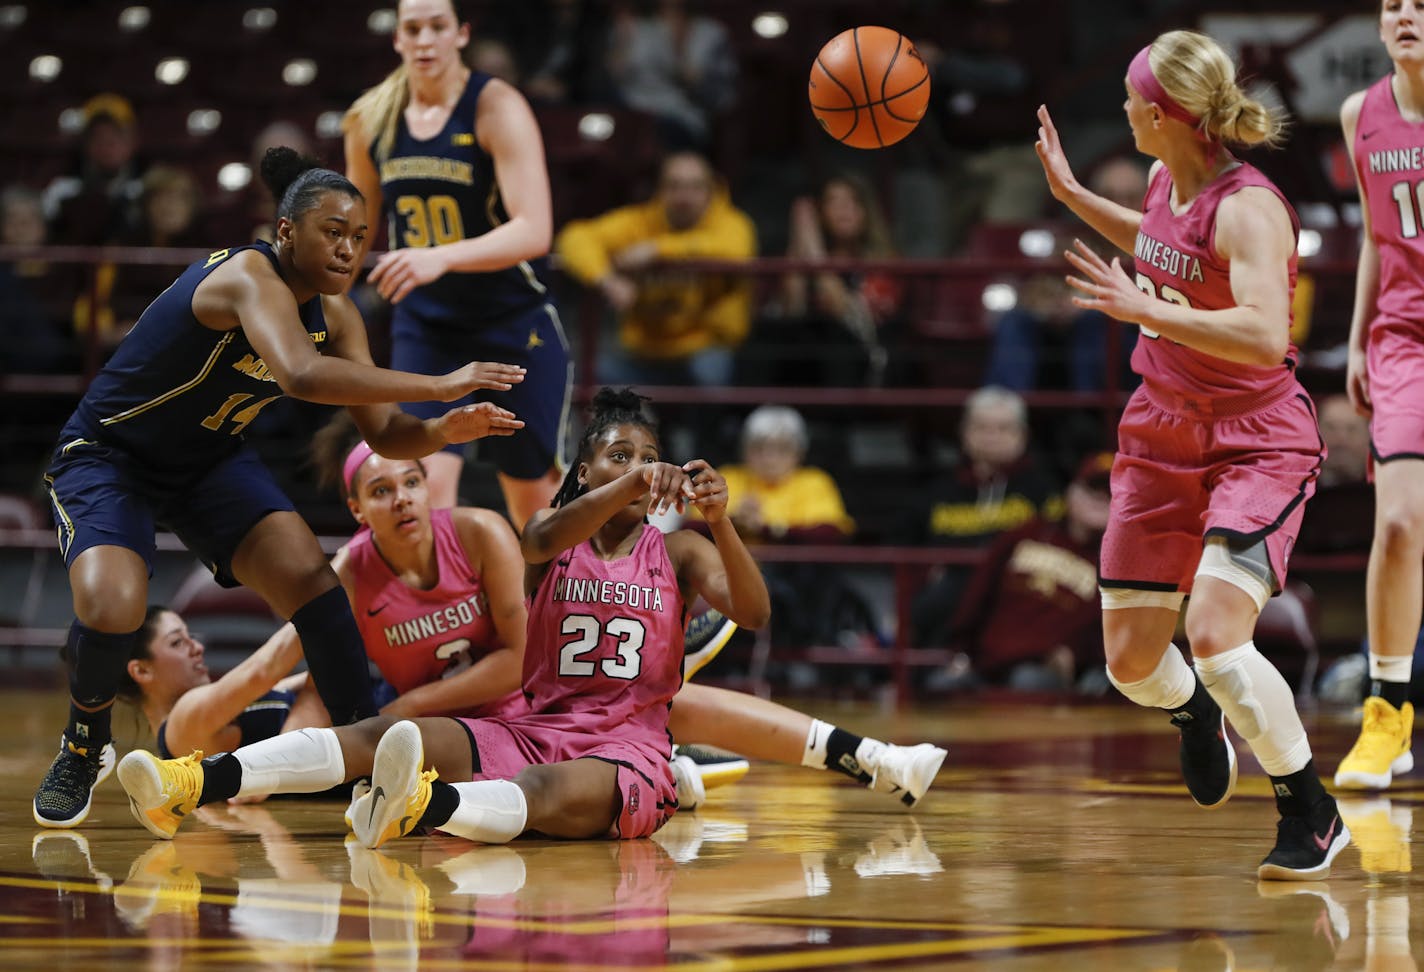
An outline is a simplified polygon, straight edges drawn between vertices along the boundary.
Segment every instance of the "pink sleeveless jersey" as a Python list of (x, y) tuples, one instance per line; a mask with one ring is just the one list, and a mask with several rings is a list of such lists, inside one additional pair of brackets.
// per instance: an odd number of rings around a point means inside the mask
[(1393, 324), (1424, 324), (1424, 282), (1419, 273), (1424, 264), (1424, 124), (1403, 120), (1393, 94), (1390, 74), (1375, 83), (1366, 91), (1356, 129), (1353, 147), (1355, 166), (1368, 205), (1372, 237), (1379, 254), (1379, 281), (1376, 316), (1371, 328)]
[[(1265, 187), (1280, 197), (1298, 234), (1299, 222), (1295, 212), (1273, 184), (1253, 166), (1242, 163), (1224, 173), (1201, 191), (1184, 214), (1174, 214), (1169, 204), (1173, 184), (1168, 169), (1161, 165), (1151, 180), (1145, 199), (1143, 217), (1135, 243), (1136, 282), (1141, 289), (1162, 299), (1200, 309), (1217, 310), (1236, 306), (1231, 290), (1229, 261), (1216, 252), (1214, 241), (1216, 212), (1223, 199), (1248, 186)], [(1148, 389), (1164, 397), (1206, 398), (1252, 396), (1274, 397), (1274, 393), (1284, 393), (1294, 382), (1295, 346), (1290, 344), (1284, 363), (1265, 368), (1227, 361), (1159, 336), (1144, 327), (1131, 359), (1134, 370), (1141, 374)], [(1297, 256), (1292, 254), (1289, 264), (1289, 286), (1293, 295), (1297, 272)]]
[[(412, 588), (399, 579), (379, 553), (370, 530), (362, 529), (347, 545), (350, 567), (355, 580), (355, 612), (368, 655), (399, 694), (467, 669), (474, 660), (501, 646), (479, 575), (471, 567), (450, 510), (432, 510), (431, 517), (439, 582), (429, 591)], [(525, 710), (522, 694), (517, 690), (504, 697), (460, 714), (477, 716), (517, 714)]]
[(540, 726), (654, 746), (665, 755), (669, 752), (668, 717), (670, 702), (681, 686), (684, 605), (661, 532), (646, 523), (630, 555), (613, 561), (601, 560), (586, 541), (558, 555), (532, 596), (523, 682), (532, 713)]

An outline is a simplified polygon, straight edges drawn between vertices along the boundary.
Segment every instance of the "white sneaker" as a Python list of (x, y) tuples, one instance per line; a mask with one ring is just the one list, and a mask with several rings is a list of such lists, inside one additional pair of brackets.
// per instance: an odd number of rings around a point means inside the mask
[(371, 792), (361, 797), (353, 809), (353, 833), (364, 848), (375, 849), (391, 839), (409, 834), (417, 825), (430, 801), (433, 781), (437, 778), (436, 770), (421, 771), (424, 763), (423, 742), (419, 729), (414, 722), (404, 719), (386, 730), (376, 748), (371, 779)]
[(697, 764), (688, 755), (676, 755), (669, 762), (675, 781), (678, 810), (692, 810), (706, 800), (706, 793)]
[(896, 795), (906, 807), (914, 808), (930, 787), (947, 755), (947, 750), (927, 743), (909, 747), (887, 744), (870, 785), (872, 790)]
[(344, 820), (348, 831), (354, 831), (354, 817), (359, 801), (371, 792), (371, 783), (369, 778), (363, 778), (356, 781), (352, 790), (352, 798), (344, 813)]

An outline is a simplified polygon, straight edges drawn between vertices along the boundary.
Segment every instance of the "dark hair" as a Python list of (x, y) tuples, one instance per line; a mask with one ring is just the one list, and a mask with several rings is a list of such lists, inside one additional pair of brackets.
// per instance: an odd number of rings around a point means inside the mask
[(592, 457), (594, 443), (612, 427), (626, 424), (644, 427), (655, 439), (659, 436), (657, 421), (644, 405), (651, 400), (627, 387), (619, 390), (604, 387), (596, 393), (591, 404), (591, 417), (580, 439), (577, 451), (563, 482), (550, 505), (559, 508), (585, 492), (585, 487), (578, 482), (578, 465)]
[(288, 146), (274, 146), (265, 152), (260, 165), (261, 178), (277, 202), (276, 216), (293, 221), (318, 205), (321, 194), (328, 191), (342, 192), (353, 198), (364, 199), (358, 188), (343, 175), (332, 170), (321, 167), (319, 161), (302, 155)]
[[(136, 639), (129, 660), (150, 660), (152, 656), (152, 646), (158, 632), (157, 621), (160, 615), (172, 610), (165, 605), (153, 604), (148, 607), (142, 624), (138, 630)], [(142, 688), (134, 681), (126, 666), (120, 672), (119, 684), (116, 689), (116, 696), (120, 699), (136, 706), (142, 704)]]
[(343, 475), (345, 459), (361, 438), (361, 434), (349, 412), (343, 409), (337, 413), (313, 435), (309, 451), (309, 462), (316, 473), (318, 486), (323, 490), (333, 489), (339, 492), (344, 500), (348, 494)]

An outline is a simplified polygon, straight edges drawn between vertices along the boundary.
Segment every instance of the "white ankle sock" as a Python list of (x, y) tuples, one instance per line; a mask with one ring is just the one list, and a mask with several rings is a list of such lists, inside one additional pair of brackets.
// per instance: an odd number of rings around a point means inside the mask
[(242, 766), (242, 780), (237, 796), (263, 796), (274, 793), (314, 793), (329, 789), (345, 780), (344, 758), (335, 732), (328, 728), (308, 729), (282, 734), (236, 750), (232, 754)]
[(1272, 663), (1259, 653), (1251, 640), (1234, 649), (1209, 657), (1196, 659), (1196, 668), (1203, 684), (1234, 727), (1248, 743), (1263, 768), (1270, 776), (1287, 776), (1302, 769), (1311, 758), (1310, 746), (1289, 685)]
[(1370, 651), (1369, 656), (1369, 674), (1371, 679), (1408, 684), (1411, 680), (1413, 659), (1413, 655), (1383, 655)]
[(827, 743), (832, 732), (837, 727), (819, 720), (813, 719), (812, 725), (808, 733), (803, 754), (802, 765), (809, 768), (822, 769), (827, 769)]
[(524, 832), (527, 822), (527, 802), (522, 789), (510, 780), (483, 780), (452, 784), (461, 799), (450, 819), (437, 828), (441, 831), (475, 841), (492, 844), (506, 843)]
[(1109, 669), (1107, 673), (1110, 681), (1125, 697), (1139, 705), (1153, 708), (1176, 709), (1190, 700), (1195, 691), (1196, 677), (1175, 645), (1169, 643), (1153, 672), (1145, 678), (1135, 682), (1125, 683), (1118, 681)]

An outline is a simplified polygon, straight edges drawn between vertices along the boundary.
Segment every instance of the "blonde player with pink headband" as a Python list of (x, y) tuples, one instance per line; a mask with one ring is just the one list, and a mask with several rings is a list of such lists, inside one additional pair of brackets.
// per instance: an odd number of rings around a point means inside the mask
[[(1103, 541), (1100, 573), (1108, 676), (1124, 695), (1141, 705), (1166, 709), (1181, 733), (1180, 759), (1189, 792), (1202, 807), (1221, 806), (1234, 790), (1237, 767), (1224, 722), (1231, 721), (1270, 777), (1280, 817), (1276, 845), (1257, 869), (1261, 879), (1316, 880), (1325, 877), (1350, 835), (1318, 776), (1289, 685), (1251, 640), (1261, 608), (1284, 582), (1290, 553), (1324, 455), (1313, 405), (1293, 374), (1297, 352), (1290, 342), (1291, 302), (1296, 276), (1298, 219), (1279, 191), (1259, 170), (1235, 158), (1226, 146), (1276, 143), (1283, 123), (1237, 86), (1235, 66), (1214, 41), (1199, 33), (1172, 30), (1136, 55), (1127, 71), (1125, 111), (1138, 150), (1156, 158), (1141, 213), (1088, 192), (1074, 177), (1046, 108), (1040, 108), (1038, 152), (1054, 196), (1135, 261), (1131, 271), (1075, 240), (1069, 283), (1082, 293), (1073, 302), (1141, 327), (1132, 363), (1144, 380), (1123, 413), (1112, 479), (1111, 520)], [(1171, 642), (1186, 595), (1191, 594), (1185, 621), (1195, 672)]]

